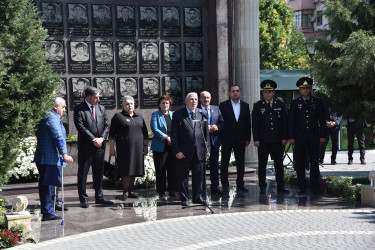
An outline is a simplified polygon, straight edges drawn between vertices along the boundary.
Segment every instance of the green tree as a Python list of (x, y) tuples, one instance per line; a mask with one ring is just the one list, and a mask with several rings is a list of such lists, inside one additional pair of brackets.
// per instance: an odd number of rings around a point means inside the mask
[(285, 0), (259, 0), (259, 24), (260, 56), (260, 69), (273, 69), (277, 70), (298, 69), (304, 69), (308, 67), (309, 57), (304, 46), (305, 39), (302, 33), (296, 28), (294, 20), (294, 14), (291, 7), (287, 5)]
[(7, 180), (5, 173), (13, 166), (18, 153), (19, 140), (28, 136), (34, 135), (35, 127), (44, 112), (52, 106), (53, 90), (58, 82), (59, 76), (52, 72), (50, 67), (46, 62), (43, 46), (47, 33), (42, 27), (42, 21), (38, 16), (37, 9), (31, 0), (2, 0), (0, 3), (0, 25), (1, 29), (0, 36), (0, 110), (0, 184), (4, 184)]
[(374, 34), (375, 30), (375, 4), (373, 0), (367, 3), (357, 0), (332, 0), (325, 2), (325, 9), (324, 14), (328, 19), (330, 30), (330, 40), (319, 40), (316, 46), (317, 53), (314, 59), (313, 65), (311, 69), (315, 81), (321, 85), (321, 92), (328, 96), (334, 109), (341, 112), (346, 117), (351, 117), (358, 120), (366, 119), (369, 123), (374, 121), (375, 101), (375, 38)]

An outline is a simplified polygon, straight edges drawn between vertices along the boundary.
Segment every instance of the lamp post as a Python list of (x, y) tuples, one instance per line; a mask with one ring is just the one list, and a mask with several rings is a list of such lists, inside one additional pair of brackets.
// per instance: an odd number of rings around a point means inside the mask
[(312, 60), (316, 53), (315, 44), (318, 41), (316, 40), (313, 41), (311, 40), (307, 41), (304, 44), (309, 55), (311, 60)]

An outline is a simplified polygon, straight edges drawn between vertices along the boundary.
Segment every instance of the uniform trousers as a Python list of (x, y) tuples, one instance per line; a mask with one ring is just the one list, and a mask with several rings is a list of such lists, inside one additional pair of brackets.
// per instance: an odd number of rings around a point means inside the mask
[(329, 128), (327, 129), (328, 133), (328, 135), (326, 139), (326, 142), (321, 144), (320, 147), (320, 151), (319, 158), (322, 163), (324, 160), (325, 153), (326, 149), (326, 145), (327, 146), (329, 141), (329, 137), (331, 137), (332, 150), (331, 161), (335, 161), (336, 159), (338, 148), (338, 137), (340, 129), (335, 127), (331, 128)]
[(266, 188), (266, 169), (269, 155), (272, 155), (273, 157), (276, 176), (277, 188), (284, 188), (284, 182), (283, 178), (284, 174), (283, 159), (283, 145), (280, 143), (266, 143), (260, 142), (260, 146), (258, 148), (258, 171), (259, 185), (260, 189)]
[(318, 159), (319, 161), (319, 137), (315, 140), (306, 142), (302, 141), (295, 141), (294, 149), (293, 153), (294, 155), (294, 163), (297, 174), (300, 189), (306, 189), (305, 163), (306, 155), (308, 154), (310, 165), (310, 184), (312, 189), (319, 189), (319, 181), (320, 175), (319, 164)]
[(195, 150), (192, 159), (189, 160), (185, 158), (176, 160), (177, 175), (178, 177), (179, 193), (181, 202), (187, 202), (189, 199), (188, 184), (189, 178), (189, 174), (190, 168), (192, 171), (192, 198), (193, 202), (201, 201), (205, 201), (206, 195), (205, 167), (205, 160), (199, 160), (197, 155), (196, 148)]
[(360, 152), (360, 160), (364, 160), (365, 158), (365, 140), (364, 129), (362, 126), (360, 127), (348, 124), (347, 128), (348, 140), (348, 158), (349, 160), (353, 160), (354, 142), (354, 136), (358, 137), (357, 138), (359, 148)]

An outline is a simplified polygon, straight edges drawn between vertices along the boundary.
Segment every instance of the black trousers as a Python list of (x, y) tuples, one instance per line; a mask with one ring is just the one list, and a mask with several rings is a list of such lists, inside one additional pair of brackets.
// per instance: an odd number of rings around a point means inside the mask
[(211, 190), (213, 190), (218, 189), (219, 185), (219, 162), (218, 164), (219, 156), (219, 148), (218, 148), (211, 146), (211, 152), (209, 160), (210, 168), (210, 172)]
[(360, 160), (364, 160), (365, 158), (365, 142), (364, 127), (359, 127), (348, 124), (347, 128), (348, 140), (348, 158), (349, 160), (353, 160), (354, 142), (354, 136), (358, 137), (357, 138), (359, 148), (360, 152)]
[(221, 183), (224, 189), (229, 187), (228, 174), (228, 170), (230, 158), (232, 150), (233, 150), (235, 158), (237, 170), (237, 180), (236, 182), (237, 186), (243, 186), (244, 184), (243, 177), (244, 179), (244, 173), (245, 151), (245, 143), (238, 143), (232, 142), (234, 143), (222, 143), (221, 174)]
[(156, 188), (158, 193), (164, 193), (167, 189), (166, 183), (168, 179), (168, 189), (169, 193), (173, 193), (178, 191), (177, 179), (176, 166), (174, 165), (174, 161), (175, 157), (172, 152), (172, 148), (166, 144), (164, 152), (159, 152), (153, 151), (153, 156), (155, 168), (156, 178)]
[(328, 128), (327, 131), (328, 131), (328, 135), (325, 143), (320, 144), (320, 148), (319, 159), (323, 162), (324, 160), (326, 148), (328, 144), (329, 140), (329, 137), (331, 137), (332, 150), (331, 161), (335, 161), (336, 159), (337, 154), (338, 150), (338, 138), (340, 129), (338, 128), (332, 127), (334, 128)]
[(260, 146), (258, 148), (258, 169), (259, 187), (262, 189), (266, 188), (266, 168), (268, 160), (268, 156), (271, 155), (273, 156), (275, 172), (276, 172), (276, 180), (278, 189), (284, 187), (284, 178), (283, 155), (283, 145), (280, 143), (266, 143), (260, 142)]
[(188, 184), (189, 178), (189, 174), (190, 168), (192, 171), (192, 198), (193, 202), (201, 201), (205, 201), (206, 195), (206, 191), (205, 168), (205, 160), (200, 161), (197, 156), (196, 150), (194, 153), (193, 159), (189, 160), (183, 159), (177, 159), (176, 164), (178, 180), (179, 188), (179, 193), (181, 202), (185, 202), (189, 200)]
[(305, 162), (307, 154), (310, 165), (310, 184), (312, 189), (318, 189), (319, 187), (320, 170), (319, 169), (319, 138), (316, 139), (316, 140), (308, 142), (302, 142), (296, 140), (293, 153), (294, 155), (294, 163), (297, 174), (298, 181), (300, 189), (305, 189), (306, 187)]
[(105, 145), (102, 146), (104, 147), (92, 149), (91, 151), (82, 151), (82, 149), (79, 149), (78, 154), (78, 177), (77, 182), (79, 198), (80, 202), (88, 201), (88, 196), (86, 191), (87, 176), (91, 165), (92, 167), (93, 181), (95, 193), (95, 200), (103, 198), (102, 182), (103, 180), (103, 167), (105, 151)]

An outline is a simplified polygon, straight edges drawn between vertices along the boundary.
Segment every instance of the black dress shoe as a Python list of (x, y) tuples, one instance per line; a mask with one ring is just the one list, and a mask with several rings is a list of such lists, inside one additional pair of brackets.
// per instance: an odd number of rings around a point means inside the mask
[(80, 202), (80, 206), (83, 208), (89, 208), (89, 205), (87, 201), (83, 201), (85, 202)]
[(331, 160), (331, 165), (336, 165), (337, 164), (335, 160)]
[[(58, 202), (58, 203), (55, 204), (55, 211), (62, 211), (62, 204)], [(64, 207), (64, 211), (68, 211), (69, 209), (65, 204)]]
[(98, 198), (95, 202), (95, 204), (105, 204), (109, 205), (110, 204), (115, 204), (111, 201), (107, 200), (103, 198), (99, 199)]
[(248, 188), (243, 185), (242, 186), (238, 186), (237, 189), (237, 191), (247, 192), (250, 190)]
[(138, 198), (139, 196), (134, 193), (130, 192), (132, 193), (128, 193), (128, 197), (131, 198)]
[(361, 159), (361, 164), (364, 165), (366, 165), (366, 163), (364, 159), (362, 161)]
[(187, 201), (181, 201), (181, 206), (189, 206), (189, 202)]
[(47, 216), (43, 216), (42, 221), (58, 220), (62, 219), (62, 216), (58, 214), (53, 214), (55, 215)]
[(353, 160), (349, 160), (348, 163), (348, 165), (352, 165), (353, 164)]
[(121, 197), (122, 202), (123, 201), (125, 201), (129, 198), (128, 197), (125, 192), (124, 192)]
[(218, 189), (211, 189), (211, 194), (223, 195), (226, 193), (224, 192), (217, 188)]
[(285, 187), (279, 187), (281, 188), (277, 188), (277, 192), (282, 193), (289, 193), (289, 190), (284, 188)]

